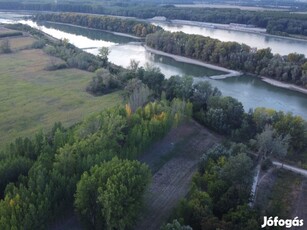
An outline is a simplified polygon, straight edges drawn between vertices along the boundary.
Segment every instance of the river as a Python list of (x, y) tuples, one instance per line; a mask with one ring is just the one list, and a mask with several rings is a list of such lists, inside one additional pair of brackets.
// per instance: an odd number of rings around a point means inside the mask
[[(131, 38), (120, 36), (105, 32), (65, 25), (61, 25), (52, 23), (46, 23), (42, 25), (38, 25), (30, 21), (23, 21), (19, 19), (17, 21), (33, 26), (57, 38), (67, 38), (70, 42), (78, 47), (82, 48), (91, 53), (96, 54), (101, 46), (106, 46), (110, 48), (109, 61), (125, 67), (129, 66), (131, 58), (137, 61), (143, 66), (147, 63), (159, 67), (161, 71), (167, 78), (173, 75), (189, 75), (201, 80), (207, 80), (213, 85), (217, 87), (222, 91), (223, 95), (235, 97), (241, 102), (247, 112), (250, 108), (261, 107), (265, 107), (292, 113), (301, 116), (307, 120), (307, 96), (301, 93), (276, 87), (263, 82), (257, 78), (246, 75), (219, 80), (213, 80), (207, 77), (214, 75), (221, 74), (221, 72), (203, 67), (176, 61), (171, 58), (153, 54), (145, 50), (145, 49), (139, 41)], [(1, 12), (0, 15), (0, 23), (5, 20), (1, 20)], [(9, 22), (6, 17), (5, 22)]]
[[(303, 54), (307, 57), (307, 40), (302, 40), (284, 37), (273, 36), (261, 33), (256, 33), (246, 32), (234, 30), (213, 28), (194, 25), (183, 25), (178, 23), (160, 22), (155, 21), (153, 24), (157, 25), (161, 27), (166, 31), (175, 32), (181, 31), (188, 34), (196, 34), (204, 36), (208, 36), (212, 38), (218, 39), (222, 41), (233, 41), (246, 44), (252, 47), (261, 48), (271, 48), (273, 53), (278, 53), (282, 55), (286, 55), (294, 52), (298, 53)], [(180, 22), (180, 19), (175, 21)], [(186, 23), (184, 20), (182, 23)]]

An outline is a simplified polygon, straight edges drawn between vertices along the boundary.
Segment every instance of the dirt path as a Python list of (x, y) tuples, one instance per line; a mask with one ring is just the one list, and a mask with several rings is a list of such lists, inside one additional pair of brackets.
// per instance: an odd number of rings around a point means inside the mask
[[(220, 142), (222, 138), (218, 135), (214, 134), (193, 121), (191, 121), (173, 130), (161, 141), (153, 146), (140, 160), (147, 163), (155, 173), (152, 178), (152, 182), (148, 190), (146, 198), (146, 208), (135, 229), (140, 230), (157, 230), (168, 218), (172, 210), (176, 205), (180, 199), (184, 197), (188, 192), (191, 179), (197, 167), (200, 158), (204, 151), (212, 146), (216, 143)], [(164, 165), (161, 165), (161, 158), (167, 159), (170, 158)]]
[(276, 161), (272, 161), (273, 165), (278, 166), (281, 168), (288, 170), (301, 175), (305, 177), (307, 177), (307, 170), (293, 166), (286, 164)]

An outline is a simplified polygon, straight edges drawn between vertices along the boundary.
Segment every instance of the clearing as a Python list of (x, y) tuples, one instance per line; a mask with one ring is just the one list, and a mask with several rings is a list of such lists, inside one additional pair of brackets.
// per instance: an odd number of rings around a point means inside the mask
[(152, 146), (140, 159), (142, 162), (146, 162), (150, 167), (154, 173), (151, 185), (150, 185), (146, 196), (145, 203), (146, 209), (140, 219), (135, 229), (140, 230), (156, 230), (167, 221), (174, 207), (178, 204), (179, 200), (186, 196), (190, 188), (190, 183), (193, 175), (197, 169), (197, 165), (204, 151), (223, 140), (220, 136), (203, 127), (194, 121), (189, 121), (172, 130), (163, 139)]
[[(258, 186), (258, 190), (255, 203), (255, 207), (261, 209), (261, 215), (278, 216), (285, 219), (294, 219), (297, 215), (298, 219), (307, 219), (307, 179), (304, 177), (294, 173), (287, 171), (288, 170), (273, 167), (266, 172), (262, 174), (262, 176), (259, 180)], [(307, 229), (300, 227), (293, 227), (290, 229)]]
[[(8, 54), (0, 54), (0, 148), (18, 137), (31, 136), (36, 132), (42, 129), (49, 130), (55, 122), (59, 121), (68, 126), (80, 121), (86, 116), (91, 113), (100, 111), (106, 108), (112, 107), (121, 102), (120, 93), (118, 92), (99, 97), (95, 97), (87, 93), (85, 89), (94, 74), (76, 69), (65, 69), (53, 71), (46, 71), (45, 67), (53, 61), (60, 61), (60, 60), (50, 56), (40, 49), (26, 49)], [(19, 49), (28, 46), (35, 39), (25, 36), (11, 37), (10, 42), (14, 49)]]

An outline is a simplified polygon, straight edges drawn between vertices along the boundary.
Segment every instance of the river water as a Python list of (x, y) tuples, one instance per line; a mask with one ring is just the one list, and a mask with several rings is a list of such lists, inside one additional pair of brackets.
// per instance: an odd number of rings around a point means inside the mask
[[(213, 85), (217, 87), (222, 91), (223, 95), (234, 97), (241, 101), (246, 111), (251, 108), (260, 107), (265, 107), (292, 113), (301, 116), (307, 120), (307, 95), (285, 89), (275, 87), (263, 82), (257, 78), (245, 75), (238, 77), (234, 77), (221, 80), (213, 80), (207, 77), (214, 75), (221, 74), (221, 72), (198, 66), (184, 63), (176, 61), (171, 58), (153, 54), (147, 51), (138, 40), (133, 39), (95, 30), (81, 28), (72, 26), (49, 23), (38, 25), (35, 22), (18, 20), (18, 21), (35, 27), (57, 38), (67, 38), (70, 42), (78, 47), (82, 48), (91, 53), (96, 54), (102, 45), (110, 48), (109, 61), (125, 67), (129, 66), (131, 58), (137, 61), (143, 66), (147, 63), (160, 68), (161, 72), (167, 77), (174, 75), (189, 75), (201, 80), (207, 80)], [(1, 12), (0, 14), (0, 24), (1, 22)], [(6, 24), (10, 20), (6, 19)]]
[(163, 28), (164, 30), (172, 32), (177, 32), (181, 31), (188, 34), (196, 34), (204, 36), (208, 36), (212, 38), (218, 39), (222, 41), (233, 41), (246, 44), (252, 47), (261, 48), (271, 48), (273, 53), (278, 53), (282, 55), (286, 55), (294, 52), (298, 53), (303, 54), (307, 57), (307, 41), (303, 40), (280, 37), (270, 35), (266, 35), (261, 33), (252, 33), (239, 31), (235, 30), (217, 29), (214, 28), (189, 25), (181, 25), (177, 23), (159, 22), (152, 23)]

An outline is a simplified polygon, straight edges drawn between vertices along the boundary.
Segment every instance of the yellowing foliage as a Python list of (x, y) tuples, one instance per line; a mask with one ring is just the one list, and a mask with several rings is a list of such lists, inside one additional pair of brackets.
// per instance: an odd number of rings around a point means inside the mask
[(129, 104), (126, 104), (125, 107), (126, 112), (128, 117), (130, 117), (132, 113), (132, 110)]

